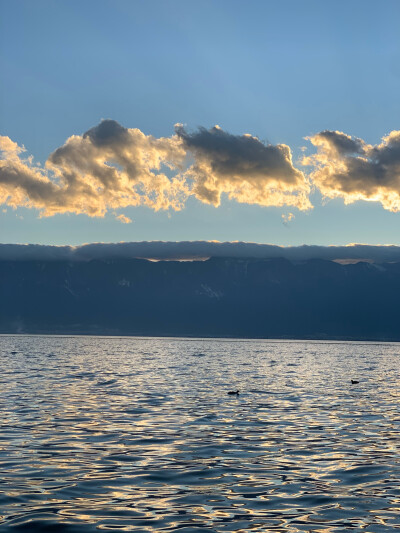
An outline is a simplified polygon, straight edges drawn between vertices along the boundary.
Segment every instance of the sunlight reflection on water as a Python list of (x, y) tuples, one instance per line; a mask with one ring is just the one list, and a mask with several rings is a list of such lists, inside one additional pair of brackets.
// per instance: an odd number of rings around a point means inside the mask
[[(82, 532), (98, 530), (208, 532), (257, 531), (342, 533), (346, 531), (388, 532), (400, 529), (399, 406), (399, 344), (136, 338), (1, 336), (0, 530)], [(240, 396), (228, 396), (227, 391), (240, 389)], [(361, 381), (351, 386), (351, 378)]]

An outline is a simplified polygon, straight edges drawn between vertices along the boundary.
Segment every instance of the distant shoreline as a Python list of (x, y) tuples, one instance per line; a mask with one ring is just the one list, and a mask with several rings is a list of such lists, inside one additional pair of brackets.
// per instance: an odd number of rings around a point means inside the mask
[(261, 260), (215, 259), (202, 262), (155, 262), (131, 260), (76, 262), (0, 261), (0, 332), (7, 334), (80, 335), (151, 337), (268, 339), (316, 341), (400, 342), (400, 262), (375, 265), (363, 262), (341, 265), (330, 261), (314, 260), (297, 263), (284, 259)]
[(338, 343), (344, 342), (365, 343), (400, 343), (400, 338), (369, 338), (347, 337), (331, 337), (317, 336), (313, 337), (309, 336), (305, 337), (258, 337), (242, 336), (220, 335), (209, 335), (167, 334), (129, 333), (107, 331), (102, 333), (90, 330), (85, 332), (75, 330), (67, 331), (56, 330), (58, 331), (26, 331), (22, 332), (4, 331), (0, 331), (0, 337), (18, 336), (33, 337), (45, 336), (64, 337), (94, 337), (117, 338), (125, 337), (136, 338), (145, 338), (199, 340), (221, 340), (226, 341), (230, 340), (245, 341), (291, 342)]

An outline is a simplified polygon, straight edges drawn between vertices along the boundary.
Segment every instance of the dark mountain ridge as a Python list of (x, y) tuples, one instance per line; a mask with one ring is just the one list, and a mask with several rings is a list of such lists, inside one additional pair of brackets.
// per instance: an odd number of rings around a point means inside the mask
[(325, 260), (291, 261), (287, 259), (214, 258), (204, 261), (151, 261), (140, 259), (109, 258), (84, 262), (31, 260), (21, 261), (0, 260), (0, 333), (64, 333), (172, 336), (203, 336), (277, 338), (400, 340), (400, 262), (375, 264), (363, 262), (344, 265)]

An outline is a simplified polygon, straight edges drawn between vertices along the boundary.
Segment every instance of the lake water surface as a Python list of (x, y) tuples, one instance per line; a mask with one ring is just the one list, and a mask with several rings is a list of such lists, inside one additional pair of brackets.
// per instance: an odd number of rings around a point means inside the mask
[[(84, 533), (101, 530), (147, 532), (178, 531), (182, 533), (209, 532), (390, 532), (400, 529), (400, 344), (235, 340), (30, 336), (0, 336), (0, 531)], [(240, 389), (240, 396), (228, 396), (227, 391)], [(358, 385), (351, 385), (350, 379), (360, 380)]]

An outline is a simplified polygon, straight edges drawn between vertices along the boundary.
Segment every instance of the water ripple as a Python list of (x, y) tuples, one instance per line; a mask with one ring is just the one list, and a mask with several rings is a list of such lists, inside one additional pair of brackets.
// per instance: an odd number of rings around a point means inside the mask
[[(400, 529), (399, 406), (399, 344), (114, 338), (78, 337), (2, 336), (0, 354), (2, 368), (0, 406), (0, 531), (66, 532), (123, 531), (150, 532), (316, 532), (326, 533), (360, 532), (386, 533)], [(227, 391), (240, 389), (240, 396), (228, 396)]]

